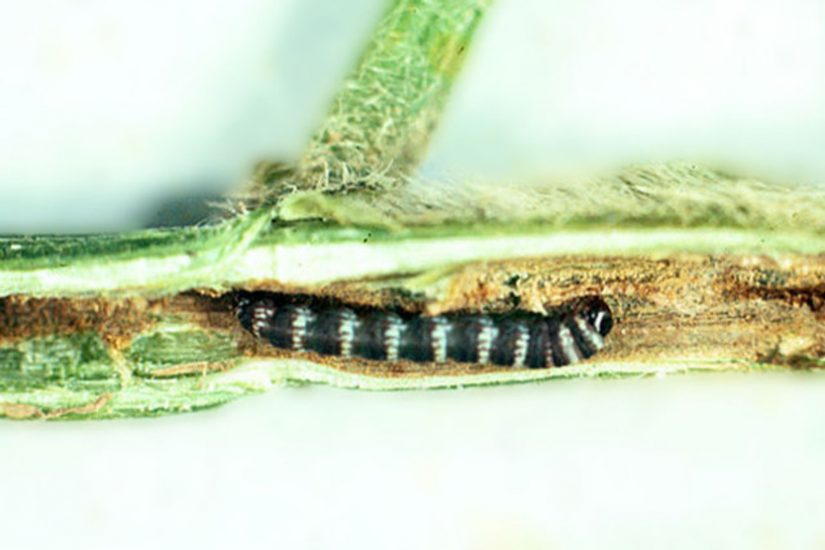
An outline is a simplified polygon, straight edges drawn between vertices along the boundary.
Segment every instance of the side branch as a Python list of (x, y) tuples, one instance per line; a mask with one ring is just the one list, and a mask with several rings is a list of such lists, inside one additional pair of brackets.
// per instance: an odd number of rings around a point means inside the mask
[(380, 21), (356, 69), (346, 80), (323, 124), (314, 135), (298, 167), (298, 187), (331, 191), (365, 187), (379, 187), (411, 172), (422, 158), (454, 80), (461, 68), (474, 33), (491, 0), (395, 0)]

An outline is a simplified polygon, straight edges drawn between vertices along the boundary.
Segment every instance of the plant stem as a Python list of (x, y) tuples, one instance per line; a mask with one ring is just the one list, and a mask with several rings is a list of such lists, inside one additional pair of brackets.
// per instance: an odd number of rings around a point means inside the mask
[(298, 167), (299, 184), (306, 189), (337, 190), (384, 184), (411, 173), (422, 158), (452, 85), (463, 63), (475, 31), (492, 0), (395, 0), (380, 21), (355, 70), (346, 80), (323, 124), (314, 135)]

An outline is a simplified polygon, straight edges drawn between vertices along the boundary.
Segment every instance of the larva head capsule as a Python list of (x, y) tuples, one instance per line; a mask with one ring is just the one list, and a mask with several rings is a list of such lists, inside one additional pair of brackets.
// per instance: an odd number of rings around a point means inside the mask
[(609, 307), (605, 301), (599, 297), (593, 297), (588, 299), (582, 307), (581, 312), (589, 324), (594, 327), (599, 334), (604, 338), (611, 331), (613, 324), (613, 319), (611, 311)]

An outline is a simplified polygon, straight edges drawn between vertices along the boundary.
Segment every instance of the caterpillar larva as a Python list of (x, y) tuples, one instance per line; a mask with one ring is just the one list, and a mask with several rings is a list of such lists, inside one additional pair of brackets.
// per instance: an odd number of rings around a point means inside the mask
[(612, 328), (613, 320), (610, 308), (600, 297), (592, 296), (577, 299), (552, 310), (546, 315), (518, 311), (504, 314), (481, 314), (459, 313), (434, 316), (401, 314), (377, 309), (357, 309), (344, 306), (314, 305), (310, 302), (294, 304), (281, 295), (259, 292), (255, 293), (239, 292), (235, 296), (235, 312), (242, 326), (253, 334), (277, 347), (298, 352), (312, 351), (322, 354), (393, 362), (400, 360), (443, 363), (448, 360), (513, 367), (541, 368), (568, 365), (590, 357), (604, 347), (604, 339)]

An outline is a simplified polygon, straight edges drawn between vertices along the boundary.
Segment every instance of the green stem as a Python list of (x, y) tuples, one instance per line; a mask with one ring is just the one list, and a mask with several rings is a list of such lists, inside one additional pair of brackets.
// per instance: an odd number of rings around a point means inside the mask
[(453, 82), (461, 68), (474, 33), (491, 0), (395, 0), (378, 25), (355, 71), (347, 78), (324, 123), (313, 136), (299, 167), (299, 180), (305, 188), (335, 190), (383, 184), (410, 173), (421, 160)]

